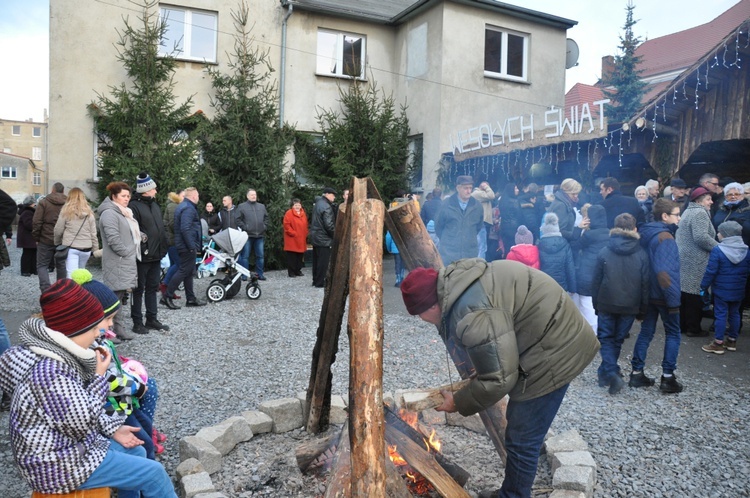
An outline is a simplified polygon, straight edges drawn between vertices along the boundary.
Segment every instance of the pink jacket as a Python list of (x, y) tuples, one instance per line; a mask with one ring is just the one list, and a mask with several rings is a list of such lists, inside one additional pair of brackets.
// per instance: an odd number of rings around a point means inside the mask
[(540, 260), (538, 247), (531, 244), (519, 244), (511, 247), (506, 259), (516, 261), (533, 268), (540, 269)]

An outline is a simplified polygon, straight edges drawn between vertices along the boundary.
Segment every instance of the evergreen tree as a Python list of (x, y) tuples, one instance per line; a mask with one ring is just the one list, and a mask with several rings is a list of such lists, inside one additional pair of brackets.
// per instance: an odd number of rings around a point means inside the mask
[(178, 187), (185, 187), (194, 180), (197, 153), (195, 143), (189, 136), (189, 132), (201, 118), (189, 115), (192, 103), (190, 98), (181, 103), (176, 102), (173, 90), (175, 84), (173, 80), (176, 62), (172, 57), (159, 55), (160, 42), (167, 29), (165, 20), (158, 18), (157, 2), (146, 2), (137, 27), (132, 26), (127, 18), (117, 43), (118, 59), (126, 69), (129, 82), (110, 88), (111, 97), (97, 94), (98, 99), (87, 106), (89, 114), (93, 119), (99, 142), (99, 194), (104, 197), (106, 185), (112, 180), (122, 180), (132, 185), (140, 171), (147, 171), (165, 193)]
[(228, 72), (223, 72), (213, 66), (206, 67), (215, 92), (210, 102), (216, 113), (201, 134), (203, 164), (198, 184), (205, 200), (211, 200), (219, 207), (222, 196), (231, 195), (237, 204), (245, 201), (248, 188), (256, 189), (259, 201), (268, 209), (270, 223), (265, 238), (266, 268), (283, 267), (283, 215), (289, 207), (289, 178), (284, 173), (284, 157), (293, 140), (293, 131), (288, 127), (278, 128), (278, 113), (276, 103), (277, 91), (271, 76), (273, 71), (268, 52), (254, 47), (250, 32), (248, 7), (243, 0), (238, 11), (231, 13), (235, 29), (233, 53), (228, 54)]
[[(641, 42), (641, 38), (634, 36), (633, 27), (638, 21), (633, 19), (633, 12), (635, 7), (632, 0), (628, 0), (626, 20), (624, 27), (624, 34), (620, 36), (620, 53), (614, 57), (614, 69), (611, 75), (602, 81), (606, 87), (602, 90), (606, 97), (613, 101), (605, 110), (605, 114), (611, 124), (623, 122), (635, 115), (642, 107), (641, 102), (646, 84), (640, 80), (641, 71), (637, 69), (640, 62), (641, 57), (635, 55), (635, 51)], [(614, 87), (611, 91), (608, 87)]]
[(351, 177), (371, 177), (384, 199), (390, 198), (396, 191), (407, 187), (410, 173), (407, 161), (409, 156), (408, 147), (409, 126), (405, 106), (397, 112), (393, 97), (380, 94), (374, 82), (370, 85), (353, 79), (348, 91), (339, 88), (341, 113), (331, 110), (324, 110), (318, 113), (318, 121), (322, 134), (322, 141), (312, 136), (300, 134), (295, 145), (295, 166), (300, 173), (311, 182), (320, 186), (330, 186), (342, 189), (347, 187)]

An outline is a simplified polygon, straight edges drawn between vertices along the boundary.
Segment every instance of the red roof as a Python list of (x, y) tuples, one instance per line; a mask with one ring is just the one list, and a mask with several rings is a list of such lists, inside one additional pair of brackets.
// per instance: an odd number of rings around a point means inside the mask
[(703, 57), (734, 29), (750, 18), (750, 0), (740, 0), (737, 4), (710, 22), (675, 33), (645, 41), (636, 49), (636, 55), (641, 57), (641, 63), (638, 68), (642, 71), (641, 78), (647, 78), (673, 71), (686, 69)]
[(570, 118), (570, 108), (576, 106), (580, 106), (585, 103), (589, 104), (590, 110), (593, 118), (599, 117), (599, 107), (591, 105), (594, 102), (606, 98), (603, 93), (601, 88), (594, 86), (585, 84), (578, 82), (565, 94), (565, 114), (567, 118)]

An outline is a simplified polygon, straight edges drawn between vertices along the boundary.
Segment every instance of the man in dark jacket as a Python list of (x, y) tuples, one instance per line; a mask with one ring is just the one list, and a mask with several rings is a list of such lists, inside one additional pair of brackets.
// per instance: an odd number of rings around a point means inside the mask
[[(7, 226), (11, 224), (16, 214), (16, 205), (14, 200), (4, 191), (0, 189), (0, 226)], [(9, 335), (1, 317), (0, 318), (0, 356), (10, 347)], [(4, 393), (0, 402), (0, 411), (7, 411), (10, 407), (10, 393)], [(0, 264), (1, 269), (4, 264)], [(0, 241), (0, 243), (4, 243), (4, 241)]]
[(677, 245), (674, 237), (680, 218), (680, 205), (663, 197), (654, 203), (654, 222), (648, 223), (640, 227), (641, 243), (648, 253), (650, 261), (650, 273), (649, 302), (634, 349), (631, 363), (632, 367), (629, 383), (630, 387), (648, 387), (654, 385), (655, 379), (646, 376), (643, 371), (648, 349), (655, 333), (657, 319), (661, 317), (665, 332), (665, 341), (660, 389), (664, 393), (679, 393), (683, 388), (674, 375), (680, 344), (680, 307), (681, 301), (680, 278), (680, 260)]
[(480, 203), (472, 197), (473, 177), (466, 175), (457, 177), (456, 188), (456, 193), (443, 201), (435, 223), (435, 232), (440, 240), (439, 253), (445, 266), (456, 260), (464, 258), (470, 258), (478, 256), (479, 250), (477, 235), (483, 227), (484, 219), (484, 212)]
[(176, 309), (180, 308), (174, 302), (172, 297), (179, 286), (183, 281), (186, 295), (186, 306), (204, 306), (206, 301), (198, 300), (193, 289), (193, 277), (196, 261), (196, 255), (201, 249), (202, 230), (197, 205), (199, 198), (199, 192), (193, 186), (185, 189), (184, 200), (176, 207), (174, 215), (174, 236), (175, 246), (179, 255), (179, 268), (170, 281), (164, 299), (169, 309)]
[[(138, 285), (133, 291), (131, 307), (131, 317), (134, 323), (133, 332), (140, 334), (147, 334), (149, 329), (169, 331), (169, 327), (161, 323), (157, 317), (157, 293), (161, 276), (161, 260), (166, 254), (169, 246), (161, 210), (155, 199), (157, 192), (157, 185), (145, 171), (138, 175), (135, 195), (131, 199), (129, 206), (133, 213), (133, 217), (138, 223), (142, 238), (141, 245), (141, 260), (137, 261)], [(146, 314), (145, 327), (143, 321), (142, 306), (145, 291)]]
[[(249, 270), (249, 261), (251, 250), (255, 255), (255, 269), (258, 276), (259, 280), (266, 280), (264, 273), (264, 235), (267, 229), (268, 223), (268, 216), (266, 208), (262, 203), (257, 202), (257, 192), (253, 189), (249, 189), (247, 193), (247, 201), (241, 204), (237, 208), (237, 224), (240, 229), (245, 231), (248, 235), (248, 240), (243, 249), (239, 259), (239, 264)], [(243, 275), (243, 280), (247, 279)]]
[(598, 351), (599, 345), (594, 333), (565, 291), (544, 273), (513, 261), (497, 261), (490, 263), (478, 258), (458, 260), (440, 270), (416, 268), (407, 275), (401, 286), (403, 300), (409, 313), (437, 326), (441, 337), (460, 364), (469, 365), (470, 382), (454, 394), (443, 390), (444, 402), (436, 409), (468, 416), (492, 406), (508, 394), (506, 440), (507, 459), (505, 476), (499, 496), (529, 497), (534, 480), (541, 446), (571, 381), (586, 368)]
[(593, 304), (598, 316), (597, 336), (601, 345), (600, 353), (602, 361), (598, 371), (599, 386), (609, 386), (609, 394), (617, 394), (624, 385), (618, 363), (623, 342), (627, 336), (637, 315), (642, 319), (646, 311), (649, 298), (649, 286), (650, 264), (647, 255), (640, 245), (640, 237), (636, 230), (636, 220), (631, 214), (625, 213), (617, 216), (607, 246), (599, 252), (595, 264), (592, 281)]
[(646, 222), (644, 213), (640, 206), (638, 200), (633, 197), (625, 196), (621, 193), (619, 181), (611, 176), (602, 180), (600, 187), (600, 192), (603, 198), (600, 205), (605, 208), (607, 220), (607, 228), (614, 228), (614, 220), (619, 214), (628, 213), (635, 217), (638, 227)]
[(430, 221), (435, 220), (442, 204), (442, 190), (437, 187), (433, 189), (431, 199), (427, 200), (421, 207), (420, 216), (422, 219), (424, 224), (427, 225)]
[(218, 213), (219, 227), (219, 231), (229, 228), (237, 229), (237, 213), (236, 206), (233, 205), (233, 200), (231, 196), (228, 195), (223, 197), (222, 201), (223, 207)]
[(67, 199), (64, 193), (64, 187), (62, 183), (56, 182), (52, 187), (51, 193), (38, 202), (32, 223), (32, 235), (37, 242), (37, 273), (41, 292), (45, 291), (50, 285), (49, 267), (51, 262), (55, 264), (57, 280), (67, 277), (64, 259), (55, 258), (54, 228), (61, 210)]
[(316, 199), (311, 218), (310, 231), (309, 229), (310, 240), (313, 247), (313, 279), (312, 286), (321, 288), (324, 287), (333, 241), (335, 222), (334, 202), (336, 193), (334, 189), (328, 187), (323, 189), (322, 195)]

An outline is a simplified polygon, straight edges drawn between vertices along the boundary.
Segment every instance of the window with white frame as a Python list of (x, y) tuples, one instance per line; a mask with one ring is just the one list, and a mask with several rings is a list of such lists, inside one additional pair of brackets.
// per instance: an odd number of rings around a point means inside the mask
[(19, 125), (12, 125), (12, 135), (15, 136), (20, 136), (21, 134), (21, 126)]
[(41, 127), (33, 127), (32, 134), (33, 137), (41, 137)]
[(365, 78), (366, 51), (366, 37), (362, 35), (319, 29), (317, 39), (317, 51), (316, 74), (343, 77)]
[(0, 178), (5, 179), (16, 179), (17, 177), (17, 169), (14, 167), (7, 166), (3, 166), (0, 170)]
[(34, 186), (40, 186), (41, 184), (41, 173), (39, 172), (34, 172), (33, 175), (33, 179), (32, 181)]
[(12, 149), (8, 147), (4, 147), (3, 149), (3, 153), (8, 153), (8, 154), (12, 153)]
[(166, 22), (166, 30), (160, 42), (160, 55), (169, 55), (179, 59), (193, 60), (203, 62), (217, 62), (217, 27), (218, 17), (217, 12), (205, 11), (167, 6), (160, 6), (160, 18)]
[(42, 148), (40, 147), (32, 147), (32, 160), (41, 161), (42, 159)]
[(502, 78), (520, 81), (527, 81), (528, 75), (528, 59), (529, 35), (487, 25), (485, 30), (484, 67), (485, 76)]

